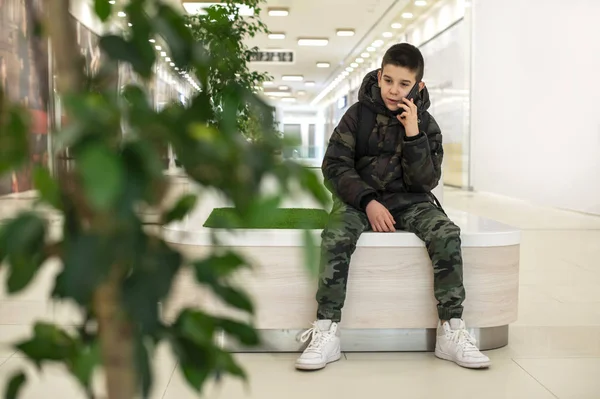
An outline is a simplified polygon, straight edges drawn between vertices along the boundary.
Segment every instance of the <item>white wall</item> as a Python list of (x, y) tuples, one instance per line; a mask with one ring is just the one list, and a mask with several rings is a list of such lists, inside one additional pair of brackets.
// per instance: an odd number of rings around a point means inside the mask
[(88, 1), (84, 0), (75, 0), (70, 2), (70, 11), (72, 15), (88, 28), (95, 33), (99, 35), (105, 33), (106, 29), (105, 25), (99, 20), (95, 13), (93, 6), (93, 2)]
[(585, 212), (600, 214), (600, 23), (600, 0), (474, 0), (473, 4), (472, 127), (472, 182), (475, 190), (495, 193), (532, 201), (539, 204)]
[(406, 40), (415, 46), (420, 47), (425, 42), (431, 39), (436, 35), (443, 31), (458, 20), (464, 17), (467, 0), (446, 0), (436, 4), (430, 11), (408, 29), (406, 33)]

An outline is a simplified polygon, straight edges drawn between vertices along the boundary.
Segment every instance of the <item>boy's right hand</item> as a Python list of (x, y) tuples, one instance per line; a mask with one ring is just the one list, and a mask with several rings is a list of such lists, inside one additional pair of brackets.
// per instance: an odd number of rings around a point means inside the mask
[(373, 231), (378, 232), (394, 232), (396, 231), (394, 227), (395, 221), (388, 209), (376, 200), (372, 200), (366, 207), (366, 213), (371, 224)]

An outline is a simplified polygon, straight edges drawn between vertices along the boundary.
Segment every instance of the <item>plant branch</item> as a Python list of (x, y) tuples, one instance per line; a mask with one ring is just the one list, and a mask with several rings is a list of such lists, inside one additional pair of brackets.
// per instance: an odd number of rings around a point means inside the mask
[(30, 38), (32, 51), (34, 59), (35, 70), (37, 75), (39, 92), (42, 102), (42, 107), (47, 110), (49, 102), (49, 60), (47, 40), (42, 33), (43, 22), (42, 11), (36, 7), (33, 0), (25, 0), (27, 19), (27, 36)]
[(47, 0), (46, 5), (47, 27), (52, 41), (57, 70), (58, 89), (60, 93), (76, 93), (80, 92), (84, 85), (83, 72), (83, 64), (79, 53), (74, 22), (69, 12), (70, 8), (70, 0)]
[(98, 320), (98, 326), (103, 364), (106, 372), (108, 396), (109, 399), (131, 399), (135, 397), (136, 391), (136, 367), (134, 361), (133, 326), (125, 319), (125, 315), (121, 307), (121, 301), (120, 292), (123, 275), (118, 265), (113, 265), (107, 280), (96, 289), (93, 299), (94, 311)]
[[(124, 276), (121, 267), (117, 264), (112, 266), (108, 278), (100, 284), (93, 294), (93, 307), (98, 323), (98, 331), (102, 360), (106, 375), (106, 382), (109, 399), (131, 399), (135, 397), (137, 384), (133, 332), (133, 325), (126, 320), (121, 301), (121, 292)], [(70, 0), (46, 0), (47, 27), (52, 41), (56, 63), (57, 85), (60, 95), (76, 95), (82, 93), (85, 87), (84, 66), (78, 50), (74, 21), (69, 12)], [(82, 189), (75, 176), (69, 174), (61, 187), (62, 191), (72, 200), (77, 217), (84, 226), (96, 220), (96, 213), (87, 206), (87, 202), (82, 197)], [(58, 248), (49, 248), (49, 250), (58, 250)]]

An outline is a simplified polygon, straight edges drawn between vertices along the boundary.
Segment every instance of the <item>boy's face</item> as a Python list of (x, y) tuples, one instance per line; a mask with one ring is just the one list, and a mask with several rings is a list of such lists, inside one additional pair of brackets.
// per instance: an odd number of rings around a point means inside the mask
[[(403, 98), (407, 96), (416, 82), (416, 73), (407, 68), (390, 64), (386, 64), (378, 73), (378, 83), (381, 90), (381, 96), (387, 108), (392, 111), (397, 111), (399, 108), (397, 103), (401, 103)], [(419, 92), (424, 88), (424, 82), (419, 82)]]

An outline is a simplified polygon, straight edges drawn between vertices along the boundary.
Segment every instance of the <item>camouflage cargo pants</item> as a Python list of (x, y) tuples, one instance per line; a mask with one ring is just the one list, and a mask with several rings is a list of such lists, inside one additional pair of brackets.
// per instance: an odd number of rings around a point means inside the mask
[[(419, 203), (393, 214), (396, 224), (396, 229), (413, 232), (424, 242), (432, 262), (434, 275), (434, 294), (438, 302), (438, 314), (440, 319), (445, 320), (462, 317), (463, 308), (462, 304), (465, 298), (465, 290), (463, 284), (463, 278), (460, 229), (437, 207), (431, 203)], [(342, 309), (345, 301), (350, 259), (356, 248), (356, 244), (361, 234), (372, 229), (365, 213), (336, 200), (333, 207), (328, 225), (323, 231), (322, 235), (320, 272), (317, 296), (318, 308), (317, 319), (330, 319), (337, 322), (341, 320)]]

